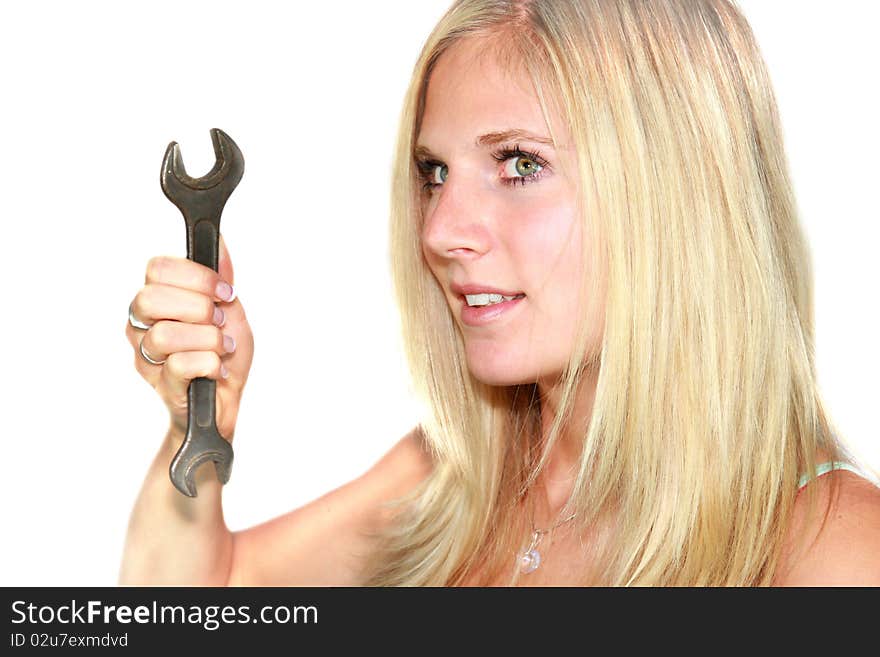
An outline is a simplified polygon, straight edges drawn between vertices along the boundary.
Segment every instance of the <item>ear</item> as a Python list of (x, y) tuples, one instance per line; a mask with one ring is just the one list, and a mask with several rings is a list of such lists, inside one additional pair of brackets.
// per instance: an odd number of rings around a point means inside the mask
[(221, 233), (219, 240), (218, 272), (221, 279), (234, 286), (234, 271), (228, 251), (226, 247), (224, 238)]

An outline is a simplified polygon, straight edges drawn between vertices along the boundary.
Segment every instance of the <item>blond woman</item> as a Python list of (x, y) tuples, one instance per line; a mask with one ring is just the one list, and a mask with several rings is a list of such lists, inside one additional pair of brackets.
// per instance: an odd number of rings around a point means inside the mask
[(753, 34), (732, 0), (459, 0), (452, 5), (428, 39), (417, 63), (402, 113), (392, 186), (391, 242), (395, 288), (413, 384), (427, 411), (421, 423), (361, 477), (280, 518), (234, 533), (224, 524), (219, 486), (210, 467), (200, 470), (196, 499), (182, 497), (168, 482), (167, 467), (185, 431), (187, 384), (197, 376), (217, 379), (219, 432), (231, 439), (254, 344), (224, 245), (219, 274), (183, 259), (152, 258), (144, 286), (133, 299), (128, 333), (140, 374), (154, 386), (170, 410), (170, 427), (133, 510), (120, 577), (121, 583), (257, 585), (880, 585), (880, 491), (845, 451), (819, 397), (814, 365), (812, 274), (790, 182), (773, 91)]

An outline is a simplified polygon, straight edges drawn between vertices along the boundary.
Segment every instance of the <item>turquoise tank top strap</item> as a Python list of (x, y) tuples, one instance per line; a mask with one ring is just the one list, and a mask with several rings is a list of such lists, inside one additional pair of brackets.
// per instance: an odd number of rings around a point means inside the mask
[[(833, 461), (829, 461), (817, 465), (816, 470), (816, 478), (835, 470), (846, 470), (864, 477), (864, 474), (855, 466), (847, 462)], [(810, 473), (805, 473), (799, 478), (798, 489), (803, 488), (811, 479)]]

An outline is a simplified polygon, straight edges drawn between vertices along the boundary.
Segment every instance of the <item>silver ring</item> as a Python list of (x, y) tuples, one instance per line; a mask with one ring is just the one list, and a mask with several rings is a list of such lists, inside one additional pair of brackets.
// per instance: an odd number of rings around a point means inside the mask
[(149, 363), (153, 365), (161, 365), (165, 363), (167, 359), (164, 359), (160, 361), (157, 361), (151, 358), (145, 351), (143, 345), (143, 339), (141, 339), (139, 343), (139, 351), (142, 358)]
[(148, 330), (153, 325), (149, 324), (146, 324), (138, 319), (134, 316), (132, 308), (133, 302), (129, 305), (128, 317), (130, 325), (136, 329), (143, 330)]

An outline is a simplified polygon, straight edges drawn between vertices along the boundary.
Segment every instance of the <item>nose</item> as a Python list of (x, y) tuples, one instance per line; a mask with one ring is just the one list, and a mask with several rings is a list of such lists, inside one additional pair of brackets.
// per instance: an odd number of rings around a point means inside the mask
[(493, 211), (493, 201), (488, 193), (481, 189), (479, 180), (471, 182), (461, 177), (457, 180), (451, 173), (441, 187), (434, 190), (434, 197), (426, 205), (422, 234), (422, 247), (428, 257), (432, 256), (446, 259), (458, 257), (473, 258), (483, 255), (491, 248), (491, 219)]

